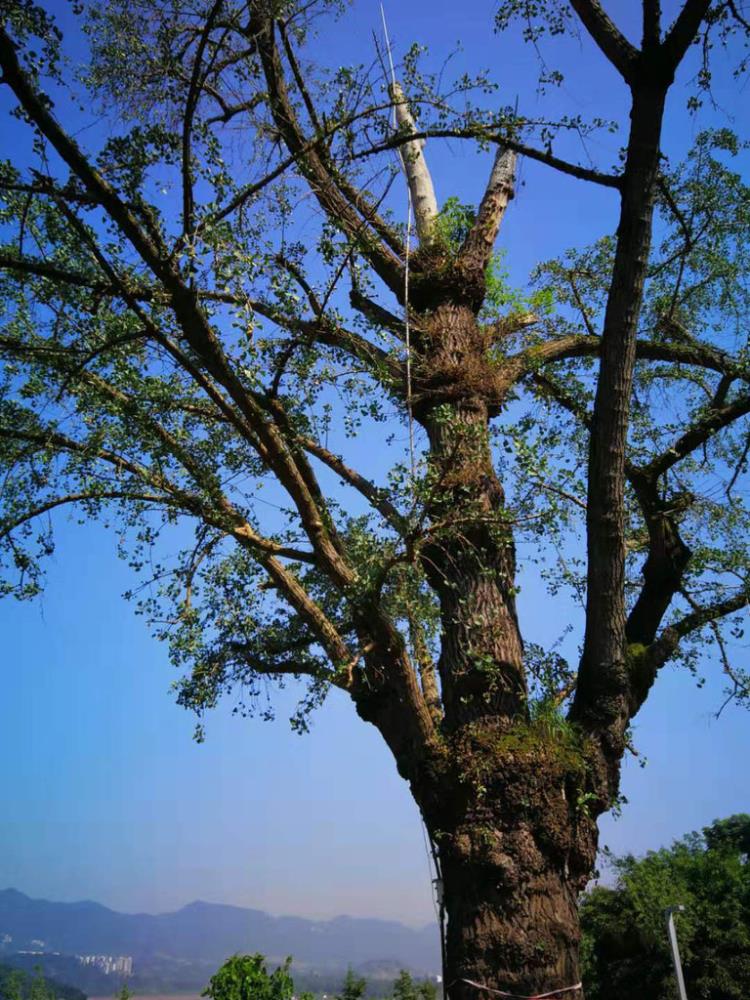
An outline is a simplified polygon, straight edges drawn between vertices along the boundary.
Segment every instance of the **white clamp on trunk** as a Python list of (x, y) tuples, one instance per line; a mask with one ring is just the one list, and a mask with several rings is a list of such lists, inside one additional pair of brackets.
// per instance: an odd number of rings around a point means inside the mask
[[(434, 233), (434, 227), (438, 214), (438, 208), (432, 179), (423, 154), (424, 139), (414, 139), (407, 142), (399, 149), (412, 199), (417, 234), (421, 242), (428, 242)], [(394, 102), (396, 119), (400, 130), (407, 135), (416, 132), (415, 122), (399, 82), (394, 82), (391, 87), (391, 97)]]

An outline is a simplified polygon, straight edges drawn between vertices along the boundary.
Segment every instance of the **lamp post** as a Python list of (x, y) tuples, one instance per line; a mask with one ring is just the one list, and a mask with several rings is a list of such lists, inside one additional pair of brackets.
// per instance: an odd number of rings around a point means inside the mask
[(664, 912), (670, 944), (677, 983), (679, 996), (679, 1000), (687, 1000), (687, 995), (684, 980), (674, 920), (674, 913), (679, 912), (683, 912), (685, 908), (683, 905), (675, 905), (667, 908)]

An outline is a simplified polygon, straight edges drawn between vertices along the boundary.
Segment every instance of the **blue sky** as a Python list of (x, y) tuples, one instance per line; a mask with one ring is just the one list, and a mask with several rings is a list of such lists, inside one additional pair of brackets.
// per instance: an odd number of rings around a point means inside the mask
[[(418, 924), (433, 918), (426, 856), (417, 812), (376, 731), (360, 722), (342, 696), (332, 695), (305, 738), (292, 734), (286, 721), (295, 700), (290, 690), (277, 702), (277, 722), (239, 721), (223, 706), (209, 721), (207, 743), (192, 743), (193, 719), (175, 705), (168, 691), (174, 676), (164, 649), (151, 640), (147, 626), (120, 597), (133, 580), (116, 555), (112, 535), (96, 525), (79, 526), (61, 515), (46, 594), (33, 604), (0, 603), (2, 636), (0, 735), (4, 807), (0, 823), (0, 884), (52, 899), (92, 898), (123, 910), (164, 910), (201, 898), (308, 916), (349, 914), (391, 917)], [(746, 714), (731, 705), (717, 722), (712, 715), (722, 698), (719, 667), (706, 664), (707, 686), (698, 691), (692, 678), (667, 667), (636, 724), (636, 744), (649, 765), (626, 762), (623, 791), (630, 801), (619, 820), (604, 819), (601, 840), (617, 851), (642, 851), (746, 806), (750, 786), (743, 763), (750, 752), (750, 728)], [(436, 61), (462, 39), (454, 68), (485, 68), (503, 85), (497, 101), (535, 113), (536, 56), (514, 36), (500, 39), (492, 33), (493, 3), (411, 2), (385, 5), (396, 52), (415, 40), (428, 43)], [(613, 229), (617, 197), (527, 162), (521, 166), (522, 185), (501, 236), (513, 278), (521, 284), (534, 264)], [(624, 89), (590, 45), (571, 41), (559, 49), (567, 83), (544, 105), (550, 115), (559, 112), (622, 119), (627, 104)], [(738, 88), (717, 80), (717, 104), (698, 123), (687, 116), (685, 78), (673, 90), (665, 146), (672, 156), (684, 153), (697, 129), (710, 122), (747, 128)], [(456, 145), (427, 146), (440, 200), (451, 194), (472, 202), (480, 196), (489, 163)], [(321, 43), (329, 63), (372, 57), (371, 33), (380, 29), (377, 3), (360, 1), (344, 21), (326, 30)], [(548, 598), (530, 577), (521, 591), (520, 610), (523, 621), (557, 636), (573, 609)], [(562, 151), (608, 165), (615, 159), (621, 136), (605, 135)], [(622, 0), (606, 6), (625, 28), (637, 4)]]

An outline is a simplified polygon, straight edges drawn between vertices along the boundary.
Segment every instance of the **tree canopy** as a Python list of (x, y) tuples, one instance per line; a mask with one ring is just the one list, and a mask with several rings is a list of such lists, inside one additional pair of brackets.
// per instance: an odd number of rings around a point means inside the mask
[[(679, 72), (694, 74), (689, 103), (696, 115), (710, 98), (716, 51), (746, 73), (749, 21), (736, 1), (641, 2), (637, 45), (596, 0), (502, 2), (495, 23), (537, 46), (577, 33), (605, 60), (631, 111), (615, 161), (582, 164), (567, 154), (566, 135), (589, 138), (619, 123), (528, 112), (525, 100), (500, 106), (493, 81), (481, 71), (450, 82), (417, 46), (399, 55), (378, 41), (367, 65), (330, 64), (322, 26), (344, 8), (332, 0), (138, 0), (99, 0), (75, 8), (88, 41), (84, 68), (69, 74), (51, 9), (23, 0), (2, 0), (1, 83), (25, 149), (0, 165), (3, 382), (0, 409), (5, 594), (36, 596), (53, 546), (53, 513), (68, 506), (103, 522), (140, 579), (131, 594), (182, 671), (177, 700), (201, 716), (231, 691), (238, 712), (269, 714), (268, 685), (300, 677), (308, 683), (293, 722), (300, 730), (332, 686), (349, 694), (360, 717), (378, 727), (425, 818), (448, 914), (447, 958), (456, 997), (471, 996), (478, 980), (526, 993), (577, 980), (577, 895), (589, 877), (596, 853), (596, 818), (615, 803), (630, 726), (666, 662), (681, 661), (696, 671), (703, 643), (711, 642), (731, 700), (748, 701), (748, 673), (736, 654), (748, 606), (748, 262), (750, 193), (740, 174), (745, 142), (717, 123), (700, 130), (687, 159), (671, 160), (662, 140), (670, 90)], [(519, 156), (611, 193), (616, 221), (594, 242), (539, 265), (524, 288), (511, 288), (495, 245), (516, 184)], [(563, 645), (545, 645), (518, 624), (518, 552), (545, 575), (552, 599), (565, 590), (582, 609)], [(437, 198), (428, 161), (433, 144), (449, 138), (493, 154), (472, 203)], [(113, 127), (81, 136), (80, 94), (108, 113)], [(541, 91), (561, 83), (560, 73), (544, 61)], [(395, 192), (410, 192), (406, 221)]]
[(707, 1000), (739, 1000), (750, 991), (750, 867), (748, 863), (750, 815), (738, 815), (714, 823), (699, 833), (692, 833), (666, 848), (638, 857), (608, 858), (617, 881), (613, 888), (598, 886), (585, 895), (582, 906), (585, 980), (589, 999), (625, 1000), (639, 993), (655, 1000), (671, 1000), (675, 995), (674, 975), (664, 920), (665, 907), (681, 903), (686, 909), (676, 917), (680, 951), (688, 996)]
[(5, 1000), (85, 1000), (85, 994), (76, 988), (43, 976), (38, 970), (34, 975), (28, 972), (0, 962), (0, 999)]
[[(292, 1000), (294, 993), (294, 984), (290, 973), (291, 959), (288, 959), (271, 973), (267, 971), (264, 955), (256, 953), (251, 955), (235, 955), (228, 959), (212, 977), (202, 996), (215, 1000)], [(302, 992), (300, 1000), (311, 1000), (312, 994)]]
[[(278, 39), (259, 47), (243, 5), (192, 10), (155, 2), (89, 4), (87, 27), (93, 53), (84, 81), (98, 99), (124, 122), (89, 160), (35, 88), (43, 73), (63, 88), (53, 18), (32, 4), (6, 4), (10, 30), (39, 49), (24, 72), (8, 37), (4, 73), (37, 137), (28, 169), (8, 160), (2, 167), (5, 390), (3, 424), (6, 593), (36, 595), (53, 541), (49, 512), (69, 503), (107, 523), (144, 582), (132, 593), (189, 674), (178, 690), (183, 703), (201, 712), (232, 687), (243, 692), (242, 709), (249, 710), (271, 680), (292, 673), (310, 678), (298, 725), (331, 685), (351, 688), (370, 639), (359, 637), (351, 602), (382, 618), (378, 628), (404, 630), (410, 659), (427, 679), (441, 612), (419, 556), (448, 528), (430, 513), (437, 471), (418, 439), (415, 467), (402, 452), (379, 484), (327, 446), (406, 418), (405, 319), (377, 301), (384, 287), (403, 298), (404, 232), (392, 211), (380, 210), (398, 172), (386, 149), (404, 143), (404, 124), (393, 133), (385, 69), (342, 68), (306, 79), (295, 49), (315, 47), (306, 8), (279, 8)], [(650, 646), (644, 676), (678, 653), (694, 661), (694, 639), (720, 637), (746, 601), (745, 503), (740, 481), (745, 465), (748, 190), (731, 163), (743, 146), (727, 129), (702, 132), (685, 164), (663, 164), (657, 197), (660, 220), (641, 313), (627, 473), (627, 560), (631, 647)], [(582, 593), (584, 568), (577, 547), (585, 511), (588, 434), (599, 334), (617, 246), (612, 236), (539, 267), (529, 292), (515, 292), (505, 282), (477, 210), (450, 199), (435, 217), (429, 252), (420, 246), (411, 263), (411, 305), (418, 311), (421, 284), (448, 270), (482, 231), (489, 279), (481, 312), (489, 359), (483, 392), (498, 418), (491, 443), (506, 483), (506, 498), (493, 516), (546, 559), (550, 586)], [(509, 109), (491, 112), (484, 101), (459, 114), (455, 97), (481, 93), (485, 80), (458, 81), (451, 104), (411, 51), (399, 69), (425, 134), (454, 134), (517, 150), (617, 190), (621, 175), (558, 162), (546, 147), (569, 123), (541, 124)], [(410, 408), (435, 397), (448, 376), (413, 358)], [(156, 539), (176, 524), (192, 524), (195, 536), (180, 555), (153, 555)], [(573, 13), (564, 5), (546, 5), (531, 34), (565, 31)], [(306, 214), (304, 240), (294, 220), (299, 196), (310, 184), (323, 211), (318, 225)], [(530, 667), (547, 680), (569, 668), (532, 644)], [(721, 652), (732, 694), (746, 697), (746, 676)], [(656, 644), (650, 619), (668, 608), (672, 617)], [(526, 9), (524, 4), (504, 4), (497, 19), (501, 28)], [(181, 193), (175, 215), (160, 206), (166, 188)], [(727, 31), (731, 11), (718, 4), (712, 28)], [(411, 337), (425, 337), (414, 315)]]

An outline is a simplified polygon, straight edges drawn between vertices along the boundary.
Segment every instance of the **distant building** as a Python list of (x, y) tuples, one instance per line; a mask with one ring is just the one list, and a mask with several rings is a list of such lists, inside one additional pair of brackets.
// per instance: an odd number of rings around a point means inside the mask
[(117, 974), (127, 977), (132, 976), (133, 960), (131, 956), (89, 955), (77, 955), (76, 957), (81, 964), (87, 966), (93, 966), (107, 975), (112, 975)]

